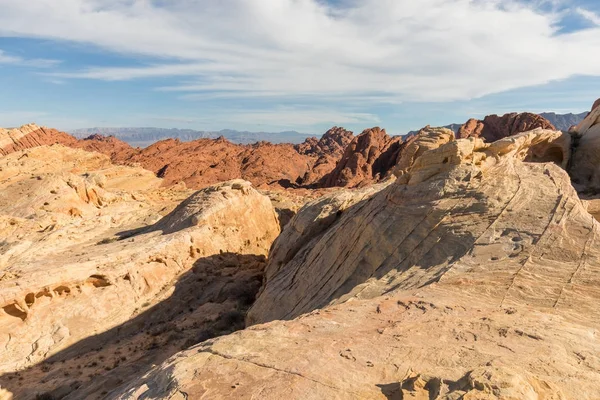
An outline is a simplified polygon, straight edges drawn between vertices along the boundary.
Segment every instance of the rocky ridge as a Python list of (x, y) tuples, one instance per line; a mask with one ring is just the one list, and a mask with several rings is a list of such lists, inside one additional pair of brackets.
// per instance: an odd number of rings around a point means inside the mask
[[(27, 125), (1, 140), (3, 155), (16, 150), (46, 144), (61, 143), (68, 146), (107, 154), (115, 164), (141, 166), (155, 173), (167, 187), (182, 182), (191, 188), (199, 189), (215, 183), (240, 177), (250, 181), (257, 187), (266, 189), (301, 188), (358, 187), (382, 180), (396, 164), (404, 147), (408, 145), (414, 135), (403, 141), (402, 137), (390, 137), (384, 130), (377, 128), (368, 129), (356, 138), (350, 131), (337, 127), (330, 129), (320, 139), (310, 138), (297, 145), (260, 142), (250, 145), (234, 144), (221, 137), (217, 139), (200, 139), (188, 142), (171, 139), (162, 140), (142, 149), (133, 147), (121, 140), (96, 134), (80, 140), (63, 133), (31, 125)], [(460, 128), (458, 137), (479, 136), (488, 141), (494, 140), (538, 127), (553, 129), (550, 123), (537, 115), (524, 113), (520, 114), (508, 114), (502, 117), (488, 116), (482, 121), (470, 120)]]
[(510, 113), (502, 116), (492, 115), (487, 116), (482, 120), (471, 119), (464, 124), (459, 130), (457, 134), (458, 138), (476, 137), (480, 137), (488, 142), (492, 142), (497, 140), (523, 132), (526, 132), (537, 128), (557, 130), (549, 121), (539, 115), (530, 113)]
[(28, 124), (19, 128), (11, 129), (0, 128), (0, 155), (6, 155), (13, 152), (39, 146), (56, 144), (73, 145), (77, 140), (68, 134), (52, 129), (39, 127), (34, 124)]
[(42, 145), (58, 143), (71, 147), (107, 154), (115, 164), (135, 166), (140, 166), (153, 172), (163, 180), (163, 185), (170, 186), (182, 182), (191, 188), (199, 189), (220, 182), (238, 178), (249, 180), (257, 187), (268, 188), (287, 188), (312, 185), (333, 169), (353, 135), (342, 128), (334, 128), (327, 132), (320, 140), (309, 138), (303, 143), (298, 145), (261, 142), (248, 145), (241, 145), (232, 143), (222, 137), (217, 139), (199, 139), (189, 142), (183, 142), (176, 139), (168, 139), (157, 142), (143, 149), (133, 147), (121, 140), (96, 134), (80, 140), (75, 139), (68, 134), (30, 124), (18, 129), (0, 131), (0, 154), (5, 155), (12, 152)]
[(116, 398), (168, 398), (183, 393), (189, 398), (374, 398), (594, 399), (598, 391), (600, 367), (596, 360), (597, 340), (591, 340), (598, 328), (598, 277), (600, 273), (600, 254), (597, 250), (598, 223), (586, 210), (562, 168), (553, 162), (533, 163), (522, 161), (539, 148), (560, 148), (567, 154), (570, 147), (564, 133), (539, 129), (491, 143), (475, 138), (448, 141), (421, 154), (396, 180), (357, 191), (343, 191), (311, 203), (296, 215), (275, 243), (267, 267), (266, 282), (248, 316), (249, 324), (258, 324), (235, 334), (202, 343), (159, 365), (140, 380), (111, 393)]

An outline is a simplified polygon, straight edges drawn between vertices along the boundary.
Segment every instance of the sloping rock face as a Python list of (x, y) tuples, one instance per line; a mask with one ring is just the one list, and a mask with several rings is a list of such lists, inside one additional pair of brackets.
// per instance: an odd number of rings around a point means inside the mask
[(595, 194), (600, 192), (600, 110), (597, 100), (588, 116), (580, 124), (571, 129), (570, 133), (575, 137), (576, 146), (570, 168), (570, 173), (578, 190), (590, 192)]
[(319, 139), (312, 137), (308, 138), (302, 143), (295, 146), (296, 150), (301, 154), (314, 156), (318, 157), (327, 156), (341, 157), (343, 154), (346, 147), (354, 138), (353, 132), (347, 130), (341, 127), (334, 127), (329, 130)]
[(18, 128), (6, 130), (0, 127), (0, 155), (6, 155), (10, 153), (38, 146), (57, 144), (72, 145), (78, 141), (68, 134), (52, 129), (40, 127), (34, 124), (29, 124)]
[(401, 147), (402, 139), (389, 137), (384, 130), (377, 127), (364, 131), (358, 136), (347, 146), (341, 159), (333, 171), (322, 178), (320, 185), (322, 187), (359, 187), (375, 182), (384, 177), (387, 172), (396, 162)]
[[(405, 171), (397, 172), (398, 181), (366, 200), (362, 194), (355, 194), (353, 202), (343, 198), (348, 194), (334, 194), (302, 209), (275, 243), (266, 273), (266, 286), (247, 316), (252, 324), (278, 319), (289, 319), (337, 301), (343, 301), (349, 297), (375, 297), (395, 288), (417, 287), (436, 280), (478, 243), (478, 236), (500, 235), (496, 226), (503, 220), (506, 227), (511, 224), (531, 233), (530, 237), (519, 240), (518, 259), (525, 260), (534, 248), (533, 244), (547, 225), (559, 198), (563, 195), (553, 182), (562, 182), (560, 186), (574, 201), (578, 199), (564, 172), (558, 167), (541, 164), (525, 164), (519, 161), (526, 157), (530, 148), (559, 140), (565, 135), (559, 132), (539, 130), (487, 144), (478, 138), (446, 142), (431, 140), (441, 145), (418, 156)], [(523, 225), (514, 210), (518, 204), (538, 228)], [(315, 219), (330, 222), (328, 228), (318, 234), (314, 234)], [(510, 246), (514, 237), (506, 235), (498, 240), (499, 255), (506, 244)], [(543, 175), (550, 188), (546, 191), (533, 183)], [(535, 202), (537, 211), (530, 207), (528, 201)], [(490, 222), (499, 219), (492, 229), (488, 227)], [(287, 238), (287, 231), (300, 237)], [(354, 204), (345, 209), (343, 204)]]
[(388, 399), (392, 398), (457, 399), (595, 399), (600, 391), (599, 344), (597, 340), (600, 265), (599, 226), (576, 195), (566, 172), (554, 163), (523, 163), (535, 147), (567, 142), (559, 131), (536, 130), (488, 144), (479, 138), (450, 141), (423, 153), (395, 181), (358, 191), (345, 191), (316, 201), (301, 210), (274, 244), (263, 290), (247, 316), (250, 323), (268, 322), (225, 337), (204, 342), (168, 360), (140, 379), (109, 394), (116, 398), (301, 398)]
[(480, 137), (488, 142), (492, 142), (509, 136), (539, 128), (553, 130), (557, 130), (549, 121), (539, 115), (530, 113), (510, 113), (502, 116), (492, 115), (485, 117), (483, 121), (474, 119), (468, 121), (458, 130), (457, 138)]
[(53, 398), (93, 398), (125, 377), (164, 359), (184, 347), (243, 326), (244, 309), (250, 305), (260, 285), (266, 255), (280, 228), (271, 201), (241, 179), (206, 188), (192, 195), (174, 209), (167, 206), (178, 196), (170, 190), (160, 189), (162, 182), (150, 172), (139, 168), (113, 166), (107, 156), (59, 146), (39, 147), (0, 158), (0, 263), (0, 345), (3, 349), (0, 367), (0, 385), (24, 400), (51, 391)]

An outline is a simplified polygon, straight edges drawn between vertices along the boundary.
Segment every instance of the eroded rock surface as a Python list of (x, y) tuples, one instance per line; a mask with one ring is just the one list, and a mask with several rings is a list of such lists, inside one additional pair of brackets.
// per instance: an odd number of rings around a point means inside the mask
[[(381, 295), (392, 289), (416, 287), (435, 280), (475, 246), (480, 235), (498, 235), (496, 225), (489, 229), (490, 221), (505, 220), (506, 227), (517, 226), (531, 233), (531, 238), (513, 241), (513, 237), (506, 235), (497, 240), (511, 244), (520, 242), (519, 253), (525, 260), (534, 247), (522, 248), (526, 243), (532, 244), (548, 224), (557, 204), (566, 205), (565, 195), (581, 208), (581, 212), (588, 217), (569, 181), (567, 174), (554, 164), (528, 164), (521, 162), (533, 147), (560, 140), (564, 134), (554, 131), (537, 130), (488, 144), (477, 138), (450, 141), (417, 157), (409, 168), (400, 173), (397, 181), (369, 198), (365, 198), (362, 192), (352, 193), (352, 200), (344, 199), (349, 195), (344, 192), (320, 199), (304, 208), (293, 220), (274, 245), (266, 274), (266, 286), (247, 317), (252, 324), (278, 319), (289, 319), (336, 301), (343, 301), (349, 297), (371, 297)], [(327, 221), (328, 229), (315, 236), (313, 229)], [(513, 212), (517, 205), (524, 210), (520, 213)], [(543, 182), (549, 186), (547, 190), (542, 189)], [(286, 238), (288, 231), (295, 237)]]
[[(600, 390), (599, 327), (600, 273), (599, 226), (577, 195), (564, 168), (578, 165), (570, 155), (597, 123), (593, 111), (575, 136), (540, 128), (489, 143), (481, 137), (458, 139), (448, 129), (427, 127), (404, 142), (391, 142), (382, 130), (354, 138), (355, 148), (344, 154), (344, 165), (365, 164), (347, 175), (347, 184), (361, 189), (333, 191), (305, 205), (299, 197), (270, 193), (271, 201), (243, 180), (234, 180), (191, 193), (183, 186), (167, 189), (155, 174), (134, 166), (114, 166), (107, 156), (57, 146), (36, 148), (0, 158), (0, 233), (8, 239), (0, 242), (0, 348), (4, 349), (0, 385), (18, 398), (203, 399), (225, 398), (298, 399), (596, 399)], [(305, 155), (318, 160), (318, 142), (306, 141)], [(248, 154), (248, 165), (261, 165), (262, 154)], [(287, 224), (276, 218), (274, 203), (280, 216), (292, 217)]]
[(75, 399), (101, 397), (101, 391), (181, 349), (199, 341), (243, 327), (244, 311), (252, 302), (261, 282), (266, 255), (280, 228), (270, 199), (255, 190), (248, 181), (236, 180), (209, 187), (195, 193), (175, 208), (183, 193), (159, 188), (163, 183), (150, 172), (139, 168), (113, 166), (107, 156), (58, 146), (35, 148), (0, 158), (0, 231), (4, 239), (0, 243), (0, 346), (3, 350), (0, 383), (18, 398), (33, 398), (40, 393), (49, 392), (58, 399), (68, 395)]
[(476, 138), (449, 141), (422, 153), (393, 181), (357, 191), (345, 191), (319, 199), (300, 210), (274, 244), (268, 265), (265, 284), (248, 316), (248, 322), (256, 325), (231, 335), (207, 341), (177, 355), (149, 372), (142, 379), (111, 392), (115, 398), (229, 398), (458, 399), (595, 399), (599, 393), (600, 369), (597, 340), (600, 263), (598, 224), (586, 210), (562, 168), (554, 162), (538, 163), (522, 162), (537, 148), (559, 147), (566, 155), (570, 146), (561, 132), (540, 129), (488, 143)]

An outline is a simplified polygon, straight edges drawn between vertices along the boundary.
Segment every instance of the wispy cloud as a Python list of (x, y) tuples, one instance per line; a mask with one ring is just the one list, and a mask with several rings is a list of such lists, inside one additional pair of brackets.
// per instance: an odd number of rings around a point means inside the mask
[[(93, 79), (111, 81), (179, 77), (187, 81), (161, 90), (182, 92), (189, 100), (199, 96), (234, 97), (346, 96), (381, 102), (462, 100), (567, 78), (576, 75), (600, 75), (600, 57), (588, 57), (581, 63), (581, 54), (596, 54), (600, 44), (600, 26), (562, 34), (560, 28), (561, 15), (556, 1), (468, 0), (345, 0), (328, 3), (320, 0), (206, 0), (200, 1), (34, 0), (27, 2), (0, 0), (0, 34), (56, 39), (92, 44), (116, 53), (147, 57), (147, 65), (117, 68), (93, 66), (73, 71), (65, 70), (48, 75), (60, 79)], [(579, 13), (592, 21), (597, 16), (580, 8)]]
[(61, 62), (57, 60), (43, 59), (25, 59), (19, 56), (11, 55), (0, 49), (0, 65), (5, 64), (38, 68), (48, 68), (56, 66)]
[(586, 9), (578, 7), (576, 10), (577, 13), (587, 20), (598, 26), (600, 26), (600, 15)]

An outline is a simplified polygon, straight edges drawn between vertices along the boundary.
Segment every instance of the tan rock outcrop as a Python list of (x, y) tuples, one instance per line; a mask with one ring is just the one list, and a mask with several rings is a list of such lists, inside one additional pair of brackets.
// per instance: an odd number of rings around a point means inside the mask
[(373, 188), (336, 193), (305, 206), (291, 221), (273, 246), (264, 287), (248, 316), (249, 323), (266, 323), (204, 343), (178, 354), (139, 379), (110, 393), (113, 398), (269, 398), (310, 399), (333, 398), (356, 399), (423, 398), (456, 399), (595, 399), (600, 390), (600, 364), (596, 355), (600, 349), (597, 339), (600, 265), (599, 226), (578, 198), (565, 171), (554, 163), (523, 163), (533, 147), (565, 140), (559, 131), (535, 130), (489, 144), (478, 138), (450, 141), (424, 153), (394, 182), (389, 181)]
[[(182, 343), (194, 339), (184, 334), (172, 335), (185, 329), (191, 335), (200, 335), (197, 341), (243, 327), (243, 311), (253, 300), (261, 280), (264, 259), (280, 228), (269, 198), (259, 193), (242, 179), (211, 186), (194, 194), (163, 218), (171, 192), (160, 188), (162, 181), (144, 169), (112, 165), (106, 156), (58, 146), (35, 148), (0, 158), (0, 346), (3, 349), (0, 384), (21, 399), (55, 389), (63, 384), (68, 386), (91, 377), (79, 376), (74, 369), (85, 365), (91, 376), (101, 372), (109, 375), (104, 380), (94, 380), (94, 388), (84, 385), (91, 392), (75, 399), (99, 395), (106, 380), (133, 373), (137, 357), (146, 357), (146, 363), (181, 349)], [(69, 347), (68, 363), (49, 377), (53, 357)], [(105, 347), (127, 353), (129, 361), (112, 360), (113, 354), (101, 352), (101, 360), (111, 358), (110, 368), (104, 361), (99, 361), (97, 349)], [(196, 314), (188, 310), (194, 304), (203, 310)], [(129, 321), (129, 328), (121, 327), (115, 333), (111, 329)], [(147, 351), (137, 355), (138, 346), (149, 346)], [(121, 348), (120, 339), (129, 343), (129, 350)], [(38, 371), (34, 364), (47, 363)], [(140, 331), (139, 323), (150, 331)], [(71, 375), (63, 375), (69, 365)], [(110, 376), (106, 371), (116, 369)], [(120, 369), (115, 365), (127, 364)]]
[[(366, 296), (381, 295), (397, 284), (408, 285), (408, 279), (416, 286), (426, 283), (442, 272), (461, 251), (467, 251), (479, 233), (483, 234), (496, 213), (504, 209), (515, 193), (522, 195), (524, 179), (531, 179), (531, 190), (536, 186), (537, 175), (547, 170), (561, 176), (546, 181), (553, 187), (555, 181), (570, 189), (568, 178), (559, 167), (541, 167), (542, 164), (524, 164), (519, 161), (525, 158), (532, 147), (560, 139), (564, 134), (554, 131), (537, 130), (488, 144), (477, 138), (452, 141), (423, 153), (395, 183), (368, 199), (361, 193), (355, 194), (355, 205), (347, 209), (342, 208), (344, 194), (336, 194), (307, 206), (296, 216), (274, 245), (267, 271), (265, 288), (247, 317), (252, 324), (278, 319), (288, 319), (355, 295)], [(321, 235), (313, 235), (315, 215), (332, 225)], [(547, 213), (552, 213), (555, 202), (542, 193), (537, 209), (543, 214), (542, 203), (548, 206)], [(293, 235), (303, 232), (306, 237), (285, 238), (288, 228)], [(540, 228), (545, 225), (546, 216), (538, 221)], [(451, 222), (455, 213), (460, 219), (455, 223)], [(473, 213), (483, 207), (487, 212)], [(513, 194), (512, 185), (519, 189)], [(460, 220), (464, 214), (469, 221)], [(576, 199), (575, 193), (571, 190), (570, 195)], [(522, 207), (529, 208), (525, 201)]]
[(394, 174), (398, 175), (400, 172), (408, 169), (413, 165), (414, 161), (427, 151), (437, 148), (444, 144), (455, 140), (455, 135), (451, 130), (444, 128), (434, 128), (427, 126), (419, 131), (415, 136), (410, 138), (404, 143), (395, 165), (393, 168)]
[(578, 190), (586, 191), (596, 193), (600, 190), (600, 107), (594, 107), (585, 119), (578, 125), (571, 129), (571, 134), (575, 136), (576, 147), (572, 158), (572, 162), (569, 171)]

